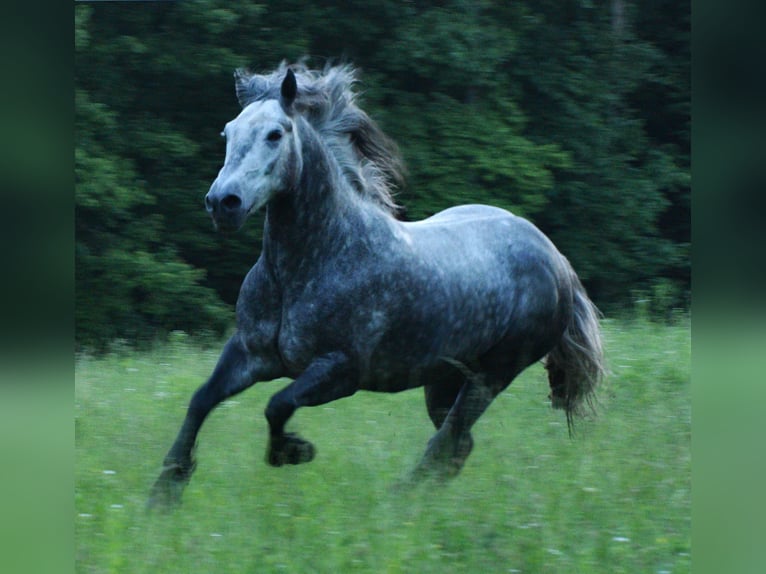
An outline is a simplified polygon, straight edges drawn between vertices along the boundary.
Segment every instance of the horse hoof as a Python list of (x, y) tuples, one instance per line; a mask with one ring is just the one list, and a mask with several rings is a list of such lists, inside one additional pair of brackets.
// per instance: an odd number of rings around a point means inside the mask
[(410, 483), (414, 485), (424, 482), (439, 485), (444, 485), (459, 474), (463, 465), (456, 461), (423, 461), (410, 473)]
[(449, 434), (438, 432), (429, 441), (426, 451), (421, 461), (411, 474), (411, 481), (418, 482), (425, 480), (432, 480), (438, 483), (445, 483), (459, 474), (463, 467), (466, 460), (473, 448), (473, 439), (470, 433), (465, 433), (457, 439), (452, 438)]
[(194, 467), (193, 463), (190, 465), (182, 465), (178, 463), (166, 463), (160, 475), (153, 485), (147, 504), (147, 510), (153, 511), (154, 510), (167, 511), (179, 506), (181, 502), (183, 491), (191, 476)]
[(277, 467), (287, 464), (291, 465), (295, 465), (309, 462), (314, 459), (316, 452), (315, 448), (312, 443), (300, 438), (293, 434), (286, 434), (280, 437), (272, 437), (270, 443), (267, 459), (268, 464)]

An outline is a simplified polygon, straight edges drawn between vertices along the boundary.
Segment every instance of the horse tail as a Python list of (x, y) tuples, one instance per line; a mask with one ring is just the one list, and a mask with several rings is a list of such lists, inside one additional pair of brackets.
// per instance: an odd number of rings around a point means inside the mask
[(595, 410), (595, 393), (605, 376), (606, 372), (599, 320), (601, 313), (589, 298), (577, 275), (568, 263), (573, 291), (572, 311), (562, 336), (556, 346), (547, 354), (544, 363), (547, 370), (551, 392), (551, 401), (554, 408), (565, 409), (569, 433), (572, 434), (575, 415), (581, 415)]

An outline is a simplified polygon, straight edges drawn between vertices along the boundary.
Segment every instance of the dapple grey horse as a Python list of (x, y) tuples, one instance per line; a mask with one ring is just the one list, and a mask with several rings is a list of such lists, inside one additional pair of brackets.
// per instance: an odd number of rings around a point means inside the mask
[(242, 283), (237, 305), (237, 330), (225, 346), (211, 377), (193, 395), (185, 419), (152, 491), (150, 505), (177, 504), (194, 468), (192, 453), (201, 423), (216, 405), (256, 383), (286, 377), (294, 380), (271, 398), (265, 411), (269, 427), (268, 463), (275, 466), (310, 462), (316, 454), (312, 443), (284, 430), (286, 423), (298, 408), (325, 404), (361, 391), (396, 392), (424, 386), (427, 410), (436, 430), (414, 475), (455, 476), (473, 448), (472, 426), (499, 393), (526, 367), (544, 358), (548, 373), (552, 406), (565, 409), (568, 423), (591, 399), (604, 371), (598, 313), (566, 258), (534, 224), (499, 208), (482, 205), (459, 205), (418, 222), (402, 222), (395, 217), (391, 189), (402, 177), (395, 146), (354, 102), (354, 69), (338, 65), (317, 73), (299, 65), (294, 70), (284, 65), (269, 75), (236, 74), (237, 94), (245, 109), (225, 126), (226, 160), (204, 201), (217, 228), (237, 230), (254, 211), (266, 210), (261, 256)]

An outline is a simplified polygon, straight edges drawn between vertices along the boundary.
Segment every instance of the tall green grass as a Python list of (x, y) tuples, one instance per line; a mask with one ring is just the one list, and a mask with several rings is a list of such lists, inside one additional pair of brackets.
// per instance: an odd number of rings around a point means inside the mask
[(197, 470), (185, 493), (183, 506), (169, 516), (145, 513), (146, 496), (179, 426), (191, 394), (212, 370), (219, 352), (179, 340), (146, 352), (117, 351), (103, 358), (78, 357), (76, 364), (76, 555), (78, 572), (320, 572), (426, 573), (431, 572), (689, 572), (691, 559), (690, 532), (691, 477), (690, 336), (688, 320), (674, 326), (604, 321), (605, 342), (611, 375), (601, 395), (600, 416), (579, 422), (575, 439), (569, 439), (563, 413), (549, 408), (547, 380), (540, 364), (529, 368), (490, 408), (474, 427), (475, 448), (462, 473), (447, 485), (402, 486), (432, 433), (420, 389), (395, 395), (363, 393), (328, 405), (300, 410), (288, 426), (314, 442), (319, 452), (312, 464), (274, 469), (264, 463), (267, 434), (263, 411), (268, 399), (284, 382), (261, 384), (221, 405), (208, 419), (199, 438)]

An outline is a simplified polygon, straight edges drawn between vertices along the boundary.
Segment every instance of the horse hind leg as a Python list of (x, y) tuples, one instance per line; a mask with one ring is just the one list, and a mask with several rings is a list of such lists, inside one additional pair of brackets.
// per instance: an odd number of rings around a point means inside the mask
[[(473, 373), (461, 368), (463, 372), (463, 382), (456, 394), (454, 384), (426, 389), (427, 402), (432, 420), (438, 429), (435, 435), (430, 439), (423, 458), (415, 470), (414, 477), (433, 476), (442, 480), (452, 478), (460, 472), (473, 447), (473, 440), (470, 429), (494, 399), (509, 383), (494, 384), (489, 380), (489, 376), (483, 373)], [(448, 400), (451, 392), (457, 395), (446, 415), (442, 417), (444, 403)]]
[[(438, 383), (429, 384), (424, 387), (426, 405), (429, 417), (437, 431), (441, 429), (467, 381), (465, 375), (458, 371), (454, 371), (448, 376), (442, 377)], [(439, 467), (451, 466), (457, 473), (472, 449), (474, 442), (469, 430), (465, 430), (458, 440), (459, 444), (452, 445), (446, 440), (431, 439), (426, 455), (416, 471), (417, 475)], [(441, 460), (444, 464), (437, 462)]]
[(442, 426), (450, 410), (455, 403), (462, 388), (466, 381), (465, 375), (455, 370), (445, 377), (441, 377), (438, 383), (429, 384), (424, 386), (426, 405), (429, 417), (437, 430)]
[(554, 409), (565, 409), (567, 405), (566, 384), (566, 372), (549, 361), (546, 365), (548, 376), (550, 389), (549, 398)]

